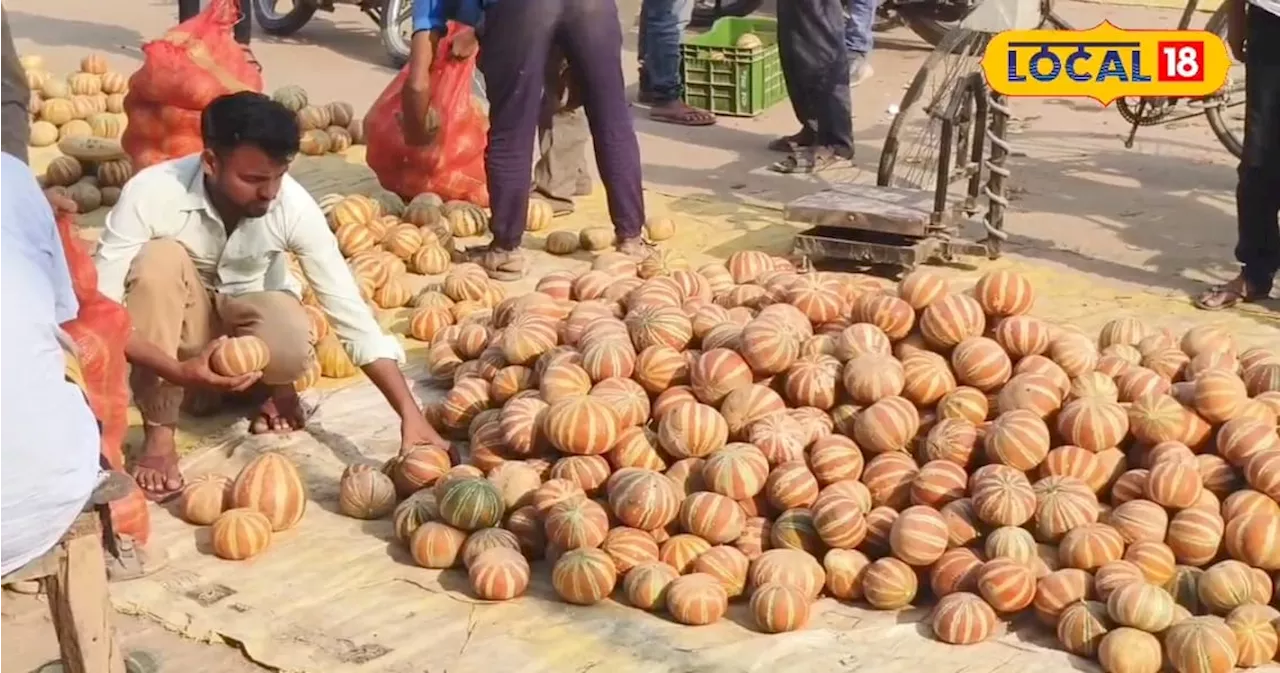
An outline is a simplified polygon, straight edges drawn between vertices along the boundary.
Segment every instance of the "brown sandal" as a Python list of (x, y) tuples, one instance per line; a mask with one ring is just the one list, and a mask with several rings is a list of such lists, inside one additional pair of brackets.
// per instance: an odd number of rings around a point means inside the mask
[(655, 104), (650, 110), (650, 117), (654, 121), (692, 127), (716, 125), (717, 119), (713, 113), (690, 106), (682, 101), (677, 100), (665, 103)]
[(1214, 286), (1193, 299), (1193, 304), (1202, 310), (1215, 311), (1232, 308), (1242, 303), (1250, 303), (1267, 297), (1268, 293), (1255, 291), (1244, 278), (1237, 278), (1224, 284)]
[(527, 272), (525, 260), (522, 252), (518, 250), (504, 250), (487, 246), (468, 249), (465, 254), (467, 261), (480, 265), (492, 279), (500, 281), (514, 281), (522, 279)]
[(616, 245), (617, 252), (635, 258), (641, 258), (648, 254), (650, 250), (654, 249), (654, 246), (647, 242), (641, 237), (634, 237), (618, 241)]

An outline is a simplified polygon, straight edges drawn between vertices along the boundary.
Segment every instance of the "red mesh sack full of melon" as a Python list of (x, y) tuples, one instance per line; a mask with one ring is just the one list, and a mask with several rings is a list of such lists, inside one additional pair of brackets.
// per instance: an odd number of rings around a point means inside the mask
[(171, 29), (162, 38), (143, 44), (144, 59), (142, 67), (131, 76), (124, 104), (129, 123), (122, 137), (122, 144), (137, 169), (201, 151), (200, 118), (202, 110), (218, 96), (245, 90), (262, 91), (263, 85), (261, 73), (248, 59), (242, 48), (233, 38), (233, 27), (240, 17), (238, 0), (212, 0), (201, 13)]
[(406, 200), (425, 192), (432, 192), (447, 200), (462, 200), (487, 208), (489, 200), (486, 182), (484, 160), (489, 125), (487, 100), (474, 84), (476, 76), (475, 56), (460, 60), (449, 55), (451, 42), (462, 25), (452, 24), (448, 35), (440, 41), (431, 71), (431, 85), (428, 127), (434, 129), (430, 142), (425, 147), (410, 147), (405, 142), (402, 123), (402, 91), (408, 75), (408, 66), (401, 71), (373, 104), (365, 117), (364, 127), (367, 149), (366, 160), (383, 187), (398, 194)]
[[(72, 280), (72, 287), (79, 305), (77, 317), (61, 326), (76, 344), (85, 396), (100, 426), (101, 452), (113, 469), (124, 469), (123, 445), (129, 425), (128, 416), (129, 392), (127, 384), (128, 368), (125, 356), (125, 346), (131, 330), (131, 321), (125, 308), (99, 292), (96, 268), (83, 242), (75, 234), (74, 215), (62, 213), (57, 220), (58, 231)], [(150, 532), (147, 502), (141, 490), (135, 487), (129, 496), (111, 504), (112, 518), (115, 530), (145, 544)]]

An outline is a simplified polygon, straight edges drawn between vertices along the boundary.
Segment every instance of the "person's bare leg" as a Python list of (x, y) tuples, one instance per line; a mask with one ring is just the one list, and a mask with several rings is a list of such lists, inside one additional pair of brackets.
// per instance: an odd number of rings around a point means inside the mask
[(183, 480), (179, 465), (179, 458), (176, 451), (176, 427), (172, 425), (149, 425), (144, 428), (143, 450), (133, 466), (132, 475), (144, 492), (153, 499), (164, 499), (174, 494), (182, 488)]

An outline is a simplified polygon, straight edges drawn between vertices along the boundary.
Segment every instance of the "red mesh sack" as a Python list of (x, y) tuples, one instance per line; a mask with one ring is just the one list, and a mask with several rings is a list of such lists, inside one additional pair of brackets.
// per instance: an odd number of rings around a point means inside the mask
[(246, 57), (241, 46), (233, 39), (233, 27), (240, 17), (238, 0), (212, 0), (201, 13), (170, 30), (162, 38), (143, 44), (144, 59), (142, 67), (131, 76), (123, 107), (130, 121), (120, 141), (137, 169), (201, 151), (200, 112), (216, 97), (244, 90), (261, 91), (263, 86), (261, 73)]
[[(96, 268), (82, 241), (74, 233), (74, 215), (64, 213), (57, 219), (57, 227), (70, 272), (73, 290), (79, 304), (77, 317), (61, 326), (77, 345), (84, 391), (91, 409), (101, 426), (101, 452), (113, 469), (124, 468), (123, 443), (129, 426), (127, 417), (129, 398), (125, 346), (131, 330), (131, 323), (126, 309), (98, 291)], [(144, 545), (149, 535), (149, 516), (144, 495), (135, 487), (135, 493), (111, 505), (113, 522), (116, 531), (130, 535)]]
[(459, 60), (449, 56), (450, 46), (457, 31), (464, 28), (458, 24), (451, 24), (449, 34), (441, 40), (432, 66), (429, 113), (438, 123), (430, 143), (424, 147), (406, 146), (401, 120), (403, 88), (408, 75), (408, 67), (404, 68), (375, 101), (365, 117), (366, 160), (383, 187), (407, 200), (425, 192), (432, 192), (447, 200), (463, 200), (486, 208), (489, 202), (484, 162), (489, 126), (487, 101), (473, 86), (476, 72), (475, 57)]

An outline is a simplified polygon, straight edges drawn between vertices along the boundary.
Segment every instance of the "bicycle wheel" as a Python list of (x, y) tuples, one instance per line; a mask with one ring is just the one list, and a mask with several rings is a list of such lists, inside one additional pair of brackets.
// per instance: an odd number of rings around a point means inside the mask
[[(1206, 119), (1211, 129), (1222, 145), (1238, 158), (1243, 154), (1244, 103), (1246, 84), (1245, 65), (1233, 62), (1228, 77), (1226, 85), (1216, 93), (1204, 99)], [(1224, 4), (1215, 11), (1206, 25), (1205, 29), (1225, 40), (1227, 31), (1227, 6)]]
[(877, 185), (931, 189), (935, 182), (937, 167), (936, 157), (941, 127), (939, 115), (949, 102), (956, 86), (971, 74), (979, 70), (982, 53), (989, 39), (987, 34), (959, 28), (949, 32), (921, 66), (906, 90), (888, 130), (878, 164)]

